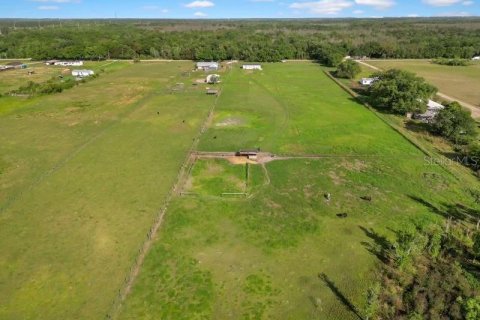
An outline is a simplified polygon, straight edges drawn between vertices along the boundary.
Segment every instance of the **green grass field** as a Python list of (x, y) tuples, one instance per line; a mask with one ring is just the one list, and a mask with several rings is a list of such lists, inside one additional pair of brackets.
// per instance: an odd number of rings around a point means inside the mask
[[(270, 162), (264, 166), (250, 165), (249, 196), (245, 198), (215, 198), (208, 195), (231, 189), (225, 179), (238, 173), (244, 167), (217, 161), (193, 169), (191, 179), (198, 195), (175, 198), (131, 293), (120, 311), (120, 319), (358, 319), (365, 301), (364, 295), (374, 276), (372, 271), (378, 260), (369, 250), (380, 236), (390, 237), (403, 225), (437, 220), (442, 218), (430, 211), (429, 204), (443, 208), (459, 203), (469, 207), (478, 208), (468, 191), (478, 187), (478, 181), (464, 168), (455, 167), (455, 176), (448, 166), (439, 166), (428, 161), (427, 156), (373, 113), (354, 101), (313, 63), (264, 64), (264, 72), (249, 73), (234, 68), (225, 81), (212, 123), (200, 140), (199, 151), (235, 151), (241, 148), (259, 147), (263, 150), (285, 155), (323, 154), (330, 157), (321, 159), (294, 159)], [(327, 192), (333, 195), (328, 203), (323, 196)], [(372, 196), (372, 202), (361, 200), (362, 196)], [(340, 213), (348, 213), (344, 220), (336, 216)]]
[[(245, 72), (236, 67), (223, 75), (219, 98), (205, 95), (205, 84), (191, 85), (205, 75), (191, 72), (192, 62), (138, 63), (121, 62), (108, 65), (100, 77), (58, 94), (31, 98), (0, 97), (0, 292), (0, 319), (102, 319), (111, 313), (123, 319), (357, 319), (365, 301), (364, 293), (373, 280), (375, 264), (380, 263), (370, 248), (380, 236), (392, 237), (396, 229), (413, 222), (420, 223), (442, 219), (428, 207), (446, 208), (457, 203), (479, 209), (469, 191), (478, 188), (478, 182), (468, 170), (459, 166), (433, 164), (426, 155), (379, 117), (355, 101), (322, 72), (318, 64), (302, 62), (264, 65), (263, 72)], [(128, 297), (115, 313), (119, 295), (150, 229), (177, 180), (192, 145), (200, 151), (229, 151), (256, 147), (283, 156), (324, 155), (319, 159), (287, 159), (260, 165), (233, 164), (224, 159), (196, 159), (180, 192), (175, 192), (164, 221)], [(196, 138), (205, 123), (209, 125), (196, 144)], [(228, 196), (224, 194), (245, 192), (246, 196)], [(323, 195), (328, 192), (333, 196), (329, 203)], [(373, 197), (371, 202), (360, 199), (365, 196)], [(215, 105), (213, 117), (207, 116)], [(347, 212), (348, 218), (336, 217)]]
[(439, 91), (459, 100), (464, 101), (480, 108), (480, 76), (480, 63), (474, 63), (469, 66), (462, 66), (454, 67), (435, 64), (427, 60), (369, 60), (368, 63), (377, 67), (384, 69), (398, 68), (407, 70), (413, 72), (422, 77), (432, 84), (438, 87)]
[[(174, 182), (189, 149), (215, 99), (205, 95), (203, 86), (190, 86), (194, 78), (182, 73), (192, 69), (192, 62), (127, 64), (105, 73), (101, 77), (59, 94), (28, 99), (0, 98), (0, 252), (0, 319), (102, 319), (108, 313), (151, 226)], [(170, 88), (181, 82), (185, 83), (185, 91), (173, 93)]]

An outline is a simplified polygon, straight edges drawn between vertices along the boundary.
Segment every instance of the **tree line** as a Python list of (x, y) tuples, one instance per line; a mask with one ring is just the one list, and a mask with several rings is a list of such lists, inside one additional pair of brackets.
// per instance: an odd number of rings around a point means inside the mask
[(316, 59), (328, 65), (337, 65), (345, 55), (379, 58), (459, 58), (468, 59), (480, 52), (480, 19), (470, 18), (466, 19), (428, 19), (410, 20), (406, 19), (336, 20), (246, 20), (226, 21), (218, 20), (194, 21), (134, 20), (115, 21), (101, 20), (71, 21), (65, 20), (37, 23), (33, 21), (21, 21), (21, 27), (14, 26), (12, 20), (0, 20), (0, 58), (67, 59), (117, 59), (154, 58), (200, 60), (224, 60), (235, 59), (260, 62), (277, 61), (284, 59)]

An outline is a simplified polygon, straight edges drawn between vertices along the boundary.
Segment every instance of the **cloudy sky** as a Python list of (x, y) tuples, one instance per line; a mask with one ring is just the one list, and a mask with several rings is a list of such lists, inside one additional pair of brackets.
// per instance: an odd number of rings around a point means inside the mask
[(196, 0), (137, 0), (133, 1), (113, 0), (0, 0), (0, 18), (110, 18), (114, 17), (123, 18), (275, 18), (348, 17), (431, 16), (480, 16), (480, 0), (318, 0)]

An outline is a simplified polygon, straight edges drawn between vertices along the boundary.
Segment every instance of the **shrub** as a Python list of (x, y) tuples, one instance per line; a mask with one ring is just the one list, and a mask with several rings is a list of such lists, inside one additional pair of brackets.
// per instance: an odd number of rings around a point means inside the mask
[(355, 61), (350, 59), (347, 59), (340, 63), (337, 68), (336, 73), (335, 73), (337, 77), (342, 78), (352, 79), (356, 77), (361, 72), (361, 68), (359, 64)]
[(456, 58), (452, 59), (438, 58), (440, 59), (436, 59), (432, 60), (433, 63), (441, 65), (454, 66), (467, 66), (471, 64), (472, 63), (468, 60), (464, 59), (460, 59)]

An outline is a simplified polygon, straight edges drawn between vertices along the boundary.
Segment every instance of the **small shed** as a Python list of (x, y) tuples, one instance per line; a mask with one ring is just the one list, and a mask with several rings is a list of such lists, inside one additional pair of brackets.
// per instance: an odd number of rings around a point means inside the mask
[(207, 82), (205, 83), (212, 84), (219, 83), (220, 81), (220, 75), (216, 74), (211, 74), (207, 76), (205, 81)]
[(219, 91), (220, 90), (214, 89), (207, 89), (207, 95), (218, 95)]
[(250, 160), (257, 160), (260, 150), (258, 147), (257, 149), (253, 149), (239, 150), (240, 151), (236, 152), (236, 156), (241, 157), (246, 157)]
[(205, 71), (218, 70), (219, 68), (219, 63), (217, 62), (197, 62), (196, 66), (198, 71), (199, 70)]
[(363, 86), (371, 86), (374, 82), (378, 80), (378, 78), (363, 78), (360, 80), (360, 84)]
[(73, 70), (72, 72), (72, 76), (79, 77), (79, 78), (88, 77), (94, 75), (94, 71), (90, 70)]
[(242, 69), (247, 70), (262, 70), (262, 66), (259, 64), (244, 64), (242, 67)]

